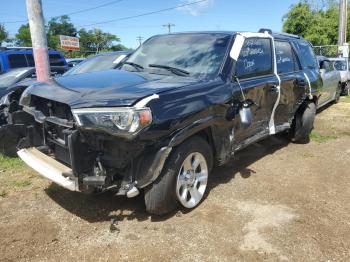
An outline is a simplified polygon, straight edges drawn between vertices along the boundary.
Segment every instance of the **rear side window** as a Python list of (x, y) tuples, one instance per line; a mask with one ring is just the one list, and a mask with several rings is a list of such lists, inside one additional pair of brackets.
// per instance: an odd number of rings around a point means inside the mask
[(281, 41), (275, 41), (276, 56), (277, 68), (278, 74), (280, 74), (292, 72), (300, 70), (298, 62), (291, 45), (287, 42)]
[(10, 63), (10, 68), (15, 68), (26, 67), (28, 66), (26, 58), (24, 54), (10, 54), (9, 56), (8, 54), (9, 65)]
[(65, 64), (63, 59), (62, 56), (61, 56), (57, 54), (49, 54), (50, 65), (53, 66), (64, 66)]
[(250, 38), (246, 39), (243, 46), (239, 57), (237, 61), (236, 68), (236, 76), (241, 79), (262, 76), (272, 74), (273, 70), (272, 61), (271, 40), (267, 38)]
[(318, 64), (315, 56), (311, 46), (309, 43), (300, 41), (298, 44), (300, 53), (299, 57), (301, 60), (302, 64), (304, 68), (312, 69), (316, 69), (318, 68)]

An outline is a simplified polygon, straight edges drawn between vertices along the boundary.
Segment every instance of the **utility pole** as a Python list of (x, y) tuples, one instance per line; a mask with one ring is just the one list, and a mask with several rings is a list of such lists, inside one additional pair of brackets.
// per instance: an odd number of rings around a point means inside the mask
[(347, 22), (347, 0), (340, 0), (339, 15), (339, 23), (338, 40), (338, 44), (339, 46), (343, 46), (346, 41)]
[(142, 45), (143, 37), (139, 36), (135, 39), (137, 39), (138, 42), (139, 40), (139, 46), (141, 46)]
[(169, 23), (164, 25), (163, 26), (163, 27), (167, 27), (168, 28), (168, 32), (170, 35), (171, 31), (171, 27), (174, 27), (176, 25), (174, 24)]
[(48, 53), (47, 40), (47, 36), (46, 36), (44, 20), (42, 8), (42, 0), (26, 0), (27, 11), (30, 29), (33, 49), (35, 65), (37, 78), (38, 81), (48, 81), (50, 77), (50, 69)]

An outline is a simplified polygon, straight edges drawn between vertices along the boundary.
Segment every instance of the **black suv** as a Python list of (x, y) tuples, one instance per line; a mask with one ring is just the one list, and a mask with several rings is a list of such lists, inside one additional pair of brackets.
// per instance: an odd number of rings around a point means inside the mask
[(20, 102), (23, 107), (14, 117), (13, 131), (23, 135), (18, 145), (18, 155), (30, 166), (49, 179), (72, 191), (101, 191), (115, 188), (119, 194), (134, 198), (143, 188), (147, 212), (160, 215), (170, 212), (179, 204), (187, 208), (195, 208), (201, 201), (206, 191), (209, 175), (214, 164), (222, 165), (228, 162), (237, 150), (266, 137), (286, 130), (293, 141), (306, 143), (312, 129), (319, 93), (320, 77), (317, 62), (309, 43), (297, 36), (273, 33), (269, 30), (262, 30), (258, 33), (245, 32), (205, 32), (183, 33), (155, 36), (149, 39), (125, 61), (119, 70), (114, 70), (56, 78), (48, 83), (38, 83), (28, 88), (23, 94)]

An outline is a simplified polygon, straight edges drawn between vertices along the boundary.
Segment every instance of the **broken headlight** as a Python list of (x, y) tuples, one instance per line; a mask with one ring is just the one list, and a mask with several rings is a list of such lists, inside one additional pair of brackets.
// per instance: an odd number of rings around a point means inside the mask
[(85, 129), (90, 129), (94, 130), (99, 129), (104, 131), (113, 135), (119, 135), (129, 137), (137, 133), (144, 128), (150, 125), (152, 121), (152, 114), (150, 108), (88, 108), (86, 109), (73, 109), (72, 112), (76, 121), (78, 125)]

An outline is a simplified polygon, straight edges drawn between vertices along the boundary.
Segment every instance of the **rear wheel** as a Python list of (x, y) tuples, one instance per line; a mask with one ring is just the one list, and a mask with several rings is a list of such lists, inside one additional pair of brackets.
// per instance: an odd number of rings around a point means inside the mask
[(207, 188), (208, 178), (213, 162), (213, 158), (211, 149), (208, 143), (203, 139), (199, 137), (193, 137), (174, 149), (166, 163), (160, 176), (154, 183), (146, 188), (145, 193), (145, 202), (147, 211), (152, 214), (159, 215), (163, 215), (175, 210), (179, 204), (186, 208), (190, 209), (198, 206), (203, 199)]
[(309, 137), (313, 128), (314, 121), (316, 113), (316, 106), (314, 102), (310, 101), (306, 101), (299, 109), (296, 114), (293, 121), (292, 127), (290, 131), (290, 137), (293, 142), (298, 143), (303, 143), (301, 144), (307, 143), (311, 140), (310, 139)]

